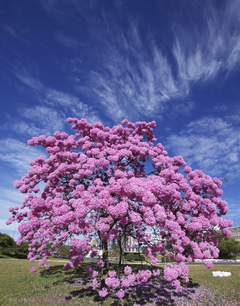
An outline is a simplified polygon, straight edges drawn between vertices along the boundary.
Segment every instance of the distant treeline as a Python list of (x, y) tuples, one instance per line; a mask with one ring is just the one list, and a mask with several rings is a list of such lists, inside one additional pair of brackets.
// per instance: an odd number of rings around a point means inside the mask
[[(17, 245), (13, 238), (8, 235), (4, 233), (0, 233), (0, 255), (12, 257), (19, 258), (27, 258), (28, 250), (28, 242), (26, 241), (23, 242), (22, 245)], [(232, 238), (228, 238), (221, 235), (221, 241), (218, 246), (219, 250), (220, 250), (219, 259), (235, 259), (240, 256), (240, 242), (239, 242)], [(63, 245), (59, 246), (60, 252), (58, 253), (54, 253), (53, 257), (59, 257), (68, 259), (69, 257), (68, 253), (70, 249), (70, 245)], [(113, 240), (112, 247), (110, 251), (112, 256), (119, 256), (120, 249), (119, 249), (117, 241)], [(139, 254), (133, 255), (128, 254), (125, 259), (130, 260), (140, 260)], [(48, 249), (50, 249), (52, 244), (48, 243)], [(185, 251), (191, 251), (190, 249), (188, 250), (188, 245)], [(97, 248), (96, 244), (92, 246)]]
[[(28, 247), (28, 241), (23, 241), (22, 245), (17, 245), (13, 238), (8, 235), (4, 233), (0, 233), (0, 258), (2, 254), (2, 257), (7, 256), (17, 258), (23, 258), (21, 259), (27, 258), (29, 245)], [(61, 258), (70, 258), (68, 254), (69, 250), (70, 250), (70, 246), (67, 245), (59, 246), (60, 252), (59, 254), (54, 253), (53, 257), (61, 255)], [(52, 244), (48, 244), (48, 249), (50, 249)]]

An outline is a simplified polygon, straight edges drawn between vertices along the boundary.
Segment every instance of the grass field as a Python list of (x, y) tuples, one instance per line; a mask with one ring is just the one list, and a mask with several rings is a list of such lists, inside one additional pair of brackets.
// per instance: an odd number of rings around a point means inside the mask
[[(120, 300), (112, 295), (105, 298), (100, 298), (96, 290), (93, 290), (88, 275), (85, 271), (85, 267), (89, 264), (96, 268), (95, 264), (89, 262), (85, 262), (76, 270), (62, 271), (63, 262), (50, 261), (51, 267), (48, 269), (38, 267), (38, 262), (30, 263), (26, 260), (0, 259), (0, 306), (23, 305), (103, 305), (113, 306), (122, 305), (202, 305), (217, 306), (240, 305), (240, 266), (216, 266), (209, 270), (205, 269), (204, 266), (191, 266), (189, 275), (190, 281), (188, 288), (184, 289), (181, 294), (177, 294), (169, 285), (159, 282), (159, 279), (129, 289), (124, 298)], [(219, 271), (230, 271), (233, 276), (222, 278), (212, 276), (212, 271)], [(33, 274), (28, 271), (33, 266), (37, 267), (37, 272)], [(132, 265), (132, 269), (143, 269), (143, 266)], [(118, 266), (111, 265), (110, 268), (115, 268)]]

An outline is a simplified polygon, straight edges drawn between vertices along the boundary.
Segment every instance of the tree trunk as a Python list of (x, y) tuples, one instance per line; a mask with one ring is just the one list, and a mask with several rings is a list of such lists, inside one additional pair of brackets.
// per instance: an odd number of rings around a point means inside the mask
[(108, 276), (109, 265), (108, 256), (108, 242), (107, 240), (103, 240), (102, 243), (103, 254), (102, 255), (102, 259), (105, 264), (103, 268), (102, 267), (101, 276), (101, 288), (105, 287), (106, 285), (105, 286), (105, 281)]
[(120, 251), (119, 262), (119, 268), (121, 265), (123, 260), (123, 256), (122, 243), (121, 239), (122, 239), (121, 237), (118, 241)]

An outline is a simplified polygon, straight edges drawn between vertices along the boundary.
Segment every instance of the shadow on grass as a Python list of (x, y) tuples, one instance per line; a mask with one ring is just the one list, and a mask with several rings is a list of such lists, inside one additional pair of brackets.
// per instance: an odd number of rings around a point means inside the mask
[[(64, 274), (66, 276), (62, 281), (62, 282), (66, 282), (67, 280), (71, 281), (70, 280), (77, 277), (85, 277), (89, 275), (85, 270), (89, 263), (83, 263), (76, 269), (71, 269), (67, 271), (66, 272), (63, 268), (63, 265), (58, 265), (50, 266), (50, 268), (42, 270), (40, 273), (41, 276), (44, 277), (48, 278), (54, 275), (55, 276), (60, 275), (58, 276), (62, 276)], [(96, 265), (92, 265), (92, 269), (96, 269)]]
[[(101, 304), (110, 297), (111, 301), (108, 300), (108, 305), (115, 306), (123, 305), (125, 306), (137, 304), (138, 305), (145, 305), (154, 301), (155, 301), (155, 305), (161, 305), (166, 306), (175, 304), (175, 298), (182, 297), (189, 298), (189, 295), (192, 294), (199, 285), (198, 283), (194, 283), (190, 277), (188, 284), (183, 284), (184, 288), (181, 293), (177, 293), (175, 289), (167, 282), (162, 279), (162, 277), (155, 277), (145, 283), (137, 284), (125, 289), (125, 294), (124, 298), (119, 300), (113, 291), (109, 289), (109, 294), (104, 298), (100, 297), (98, 292), (100, 288), (93, 288), (92, 281), (85, 269), (90, 264), (94, 270), (99, 270), (95, 263), (89, 262), (85, 262), (76, 269), (72, 269), (67, 271), (63, 271), (63, 266), (59, 265), (53, 266), (41, 272), (42, 277), (50, 278), (54, 275), (54, 281), (53, 285), (62, 285), (67, 283), (73, 286), (69, 291), (69, 295), (64, 298), (67, 300), (76, 299), (80, 300), (87, 297), (95, 303)], [(145, 269), (153, 270), (155, 267), (144, 266), (140, 265), (132, 265), (132, 270), (135, 274), (139, 270), (147, 270)], [(110, 270), (115, 270), (119, 275), (123, 275), (124, 267), (120, 267), (116, 264), (110, 264)], [(59, 278), (57, 281), (55, 277)]]
[(187, 288), (198, 288), (200, 285), (198, 283), (194, 283), (192, 279), (193, 278), (189, 278), (189, 281), (187, 285)]
[[(138, 284), (125, 289), (125, 295), (123, 299), (121, 299), (121, 305), (127, 306), (135, 303), (138, 305), (144, 305), (155, 302), (155, 305), (169, 306), (175, 304), (175, 298), (182, 297), (189, 298), (189, 294), (193, 293), (196, 290), (188, 288), (184, 289), (182, 293), (177, 293), (173, 287), (167, 282), (159, 278), (156, 278), (152, 280), (145, 283)], [(88, 297), (96, 303), (101, 304), (105, 299), (100, 297), (99, 298), (98, 290), (94, 289), (89, 281), (89, 280), (79, 282), (79, 285), (84, 288), (74, 290), (70, 292), (72, 298), (77, 298), (80, 300), (84, 298)], [(112, 291), (106, 298), (107, 299), (110, 296), (112, 300), (108, 305), (115, 306), (120, 306), (119, 299), (118, 299)], [(192, 284), (196, 287), (198, 287), (198, 284)], [(77, 283), (75, 281), (75, 286)]]

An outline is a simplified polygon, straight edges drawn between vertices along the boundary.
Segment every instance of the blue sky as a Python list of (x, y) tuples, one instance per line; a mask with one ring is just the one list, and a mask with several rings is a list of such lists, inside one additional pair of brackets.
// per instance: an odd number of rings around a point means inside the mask
[(28, 147), (27, 140), (34, 136), (51, 135), (56, 131), (71, 133), (70, 125), (65, 121), (69, 117), (85, 118), (91, 122), (101, 121), (104, 125), (113, 126), (125, 118), (133, 122), (141, 120), (158, 122), (155, 135), (171, 156), (182, 155), (186, 162), (194, 169), (201, 169), (207, 174), (229, 180), (223, 183), (223, 199), (229, 202), (229, 211), (226, 217), (233, 219), (236, 226), (240, 226), (240, 92), (240, 2), (236, 0), (221, 1), (173, 0), (164, 1), (120, 0), (116, 1), (44, 0), (26, 1), (2, 0), (0, 4), (0, 141), (0, 231), (8, 233), (17, 239), (17, 223), (7, 227), (5, 223), (10, 215), (7, 209), (11, 206), (20, 205), (25, 196), (13, 188), (13, 181), (19, 179), (30, 169), (29, 161), (40, 155), (46, 157), (46, 153), (39, 147)]

